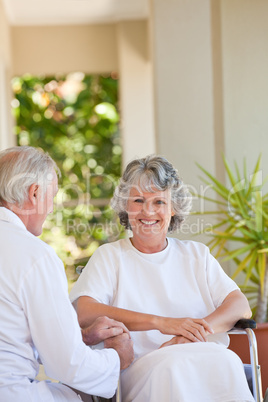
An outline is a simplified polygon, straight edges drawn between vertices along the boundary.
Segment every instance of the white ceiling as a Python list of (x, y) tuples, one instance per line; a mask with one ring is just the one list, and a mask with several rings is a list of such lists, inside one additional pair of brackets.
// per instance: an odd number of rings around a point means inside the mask
[(5, 8), (7, 17), (11, 25), (19, 26), (28, 25), (63, 25), (70, 24), (74, 25), (81, 24), (90, 24), (116, 22), (123, 20), (129, 20), (142, 19), (148, 17), (149, 0), (2, 0)]

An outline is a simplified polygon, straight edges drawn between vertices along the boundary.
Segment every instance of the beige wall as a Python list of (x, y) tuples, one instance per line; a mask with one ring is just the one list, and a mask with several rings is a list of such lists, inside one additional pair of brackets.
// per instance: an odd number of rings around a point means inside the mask
[(214, 171), (215, 164), (214, 135), (213, 127), (214, 123), (212, 67), (211, 28), (210, 0), (192, 1), (179, 0), (170, 2), (168, 8), (165, 0), (151, 0), (152, 26), (152, 40), (154, 75), (155, 101), (155, 115), (157, 139), (157, 151), (171, 160), (179, 170), (187, 183), (198, 184), (195, 162), (205, 163), (210, 170)]
[(153, 98), (152, 66), (149, 53), (148, 42), (148, 25), (146, 21), (122, 22), (117, 25), (118, 37), (118, 45), (120, 80), (121, 118), (123, 150), (123, 163), (124, 165), (134, 158), (141, 157), (156, 152), (154, 123)]
[(224, 152), (231, 161), (235, 159), (240, 163), (245, 155), (251, 168), (254, 164), (260, 152), (263, 152), (263, 168), (268, 173), (268, 6), (267, 0), (178, 0), (170, 2), (167, 8), (165, 0), (151, 0), (152, 39), (157, 145), (158, 152), (163, 153), (176, 164), (186, 180), (191, 183), (197, 182), (197, 171), (194, 165), (196, 160), (223, 180), (223, 172), (220, 153)]
[(243, 160), (243, 156), (247, 158), (248, 166), (252, 169), (256, 162), (258, 155), (262, 152), (262, 164), (264, 171), (264, 176), (268, 176), (268, 0), (221, 0), (222, 12), (223, 61), (224, 91), (224, 120), (226, 152), (231, 162), (236, 159), (241, 167)]
[(83, 71), (89, 73), (100, 73), (114, 71), (118, 71), (117, 53), (116, 30), (115, 24), (107, 24), (103, 25), (81, 26), (18, 27), (12, 27), (12, 34), (13, 74), (20, 75), (28, 72), (32, 74), (44, 74), (67, 73), (75, 71)]
[(11, 68), (12, 59), (11, 54), (10, 32), (10, 28), (7, 21), (1, 0), (0, 1), (0, 150), (8, 147), (13, 145), (15, 140), (14, 136), (12, 133), (11, 123), (10, 108), (11, 94), (10, 90)]
[[(199, 171), (195, 163), (197, 162), (209, 169), (212, 173), (216, 173), (215, 132), (214, 87), (213, 65), (214, 61), (212, 42), (211, 4), (209, 0), (178, 0), (170, 2), (168, 8), (165, 0), (151, 0), (151, 36), (151, 47), (153, 63), (155, 122), (157, 141), (157, 152), (171, 161), (178, 170), (184, 181), (195, 192), (201, 192), (201, 183), (198, 177)], [(182, 238), (192, 238), (206, 241), (205, 236), (194, 237), (208, 222), (203, 218), (190, 217), (186, 222), (178, 236)], [(199, 200), (194, 200), (193, 210), (200, 210)]]
[(1, 60), (3, 60), (8, 65), (12, 64), (11, 63), (11, 57), (10, 38), (10, 28), (8, 24), (2, 3), (2, 1), (0, 0), (0, 54)]

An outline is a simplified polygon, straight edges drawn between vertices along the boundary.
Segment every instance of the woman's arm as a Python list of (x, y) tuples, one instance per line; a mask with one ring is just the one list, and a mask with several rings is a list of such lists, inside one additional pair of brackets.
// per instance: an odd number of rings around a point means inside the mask
[(225, 299), (221, 305), (212, 313), (204, 318), (210, 325), (213, 329), (215, 333), (220, 333), (225, 332), (231, 329), (238, 320), (244, 318), (250, 318), (252, 314), (249, 304), (246, 298), (240, 290), (235, 290), (230, 293)]
[(78, 300), (76, 305), (79, 323), (82, 329), (88, 326), (98, 317), (105, 316), (121, 322), (131, 331), (159, 330), (162, 334), (177, 335), (181, 335), (193, 342), (201, 341), (205, 341), (208, 333), (214, 333), (210, 325), (203, 319), (181, 318), (174, 318), (164, 317), (127, 310), (99, 303), (93, 298), (86, 296), (81, 296)]
[(80, 327), (84, 328), (90, 325), (94, 322), (96, 318), (102, 316), (106, 316), (120, 322), (124, 323), (129, 330), (134, 331), (150, 330), (155, 329), (156, 325), (156, 316), (148, 314), (140, 313), (133, 311), (115, 307), (104, 304), (98, 302), (93, 298), (86, 296), (81, 296), (78, 300), (76, 306)]

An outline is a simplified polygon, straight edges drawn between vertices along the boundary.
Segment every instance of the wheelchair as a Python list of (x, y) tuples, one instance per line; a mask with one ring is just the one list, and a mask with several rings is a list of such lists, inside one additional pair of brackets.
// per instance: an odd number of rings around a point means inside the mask
[(268, 396), (267, 394), (265, 400), (263, 400), (261, 378), (261, 369), (258, 360), (257, 343), (255, 335), (253, 329), (256, 328), (256, 322), (251, 319), (240, 319), (235, 325), (228, 333), (232, 335), (233, 334), (243, 334), (247, 335), (249, 344), (250, 356), (250, 364), (244, 364), (245, 372), (250, 389), (256, 402), (261, 402), (268, 401)]
[[(238, 334), (243, 334), (247, 335), (248, 340), (249, 344), (250, 354), (250, 364), (244, 364), (245, 374), (251, 391), (256, 402), (268, 402), (268, 394), (265, 395), (265, 399), (263, 399), (262, 392), (260, 365), (258, 363), (258, 359), (257, 344), (255, 335), (253, 329), (256, 328), (256, 322), (251, 319), (240, 319), (235, 325), (227, 334), (233, 335)], [(121, 402), (120, 381), (118, 387), (116, 394), (113, 398), (109, 399), (93, 396), (93, 402)]]

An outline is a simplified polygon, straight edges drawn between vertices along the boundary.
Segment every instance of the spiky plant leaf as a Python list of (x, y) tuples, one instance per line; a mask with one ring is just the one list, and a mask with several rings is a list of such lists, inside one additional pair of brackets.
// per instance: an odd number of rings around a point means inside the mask
[[(263, 180), (260, 168), (261, 162), (261, 154), (257, 160), (252, 173), (248, 176), (247, 169), (246, 160), (244, 160), (242, 172), (236, 163), (233, 171), (227, 160), (223, 155), (223, 162), (227, 178), (231, 185), (230, 189), (200, 165), (197, 165), (206, 177), (201, 179), (215, 194), (217, 198), (210, 197), (198, 196), (209, 203), (215, 204), (216, 209), (198, 213), (201, 215), (213, 215), (217, 218), (217, 222), (212, 224), (211, 231), (207, 233), (211, 239), (208, 245), (217, 258), (222, 258), (226, 261), (234, 261), (237, 266), (233, 276), (236, 277), (240, 274), (244, 273), (244, 284), (241, 284), (241, 289), (247, 293), (249, 299), (254, 303), (253, 307), (254, 311), (257, 304), (257, 299), (265, 300), (265, 297), (258, 298), (258, 293), (263, 294), (265, 288), (264, 284), (268, 268), (267, 260), (268, 250), (268, 193), (263, 194), (263, 187), (268, 178), (268, 176)], [(234, 249), (229, 249), (229, 245), (241, 243), (241, 247)]]

